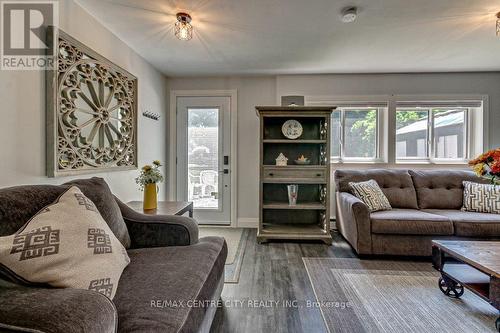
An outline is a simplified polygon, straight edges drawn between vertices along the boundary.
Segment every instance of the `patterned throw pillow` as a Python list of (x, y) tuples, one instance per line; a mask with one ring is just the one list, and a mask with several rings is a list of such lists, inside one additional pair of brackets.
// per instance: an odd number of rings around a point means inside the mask
[(391, 210), (392, 208), (387, 198), (382, 191), (376, 181), (372, 179), (364, 182), (357, 182), (359, 183), (351, 182), (349, 184), (353, 195), (354, 195), (364, 202), (369, 208), (371, 212), (379, 211), (384, 210)]
[(498, 185), (481, 184), (467, 181), (463, 181), (464, 188), (463, 193), (463, 206), (462, 210), (466, 211), (477, 212), (500, 214), (500, 186)]
[(77, 187), (73, 186), (66, 191), (53, 203), (43, 209), (34, 216), (17, 232), (11, 236), (0, 237), (0, 274), (4, 275), (12, 280), (26, 284), (45, 285), (56, 287), (85, 289), (97, 291), (112, 299), (114, 297), (121, 274), (130, 261), (125, 249), (115, 236), (99, 213), (93, 202), (83, 195)]

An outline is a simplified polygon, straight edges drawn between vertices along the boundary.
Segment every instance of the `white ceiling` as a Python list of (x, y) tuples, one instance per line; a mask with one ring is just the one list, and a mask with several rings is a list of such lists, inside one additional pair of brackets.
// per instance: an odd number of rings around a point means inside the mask
[[(495, 35), (495, 14), (500, 11), (500, 0), (245, 0), (141, 0), (79, 0), (77, 1), (101, 22), (152, 64), (168, 76), (247, 74), (338, 73), (446, 72), (455, 71), (500, 71), (500, 38)], [(193, 17), (194, 37), (189, 42), (177, 40), (172, 32), (177, 11), (187, 11)], [(353, 4), (359, 7), (358, 21), (348, 24), (340, 22), (341, 8)]]

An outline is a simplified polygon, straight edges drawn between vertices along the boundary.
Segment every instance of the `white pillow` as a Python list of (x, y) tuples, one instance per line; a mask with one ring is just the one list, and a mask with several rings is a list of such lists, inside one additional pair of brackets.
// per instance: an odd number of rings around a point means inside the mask
[(85, 196), (78, 188), (73, 186), (64, 193), (52, 204), (44, 208), (34, 216), (17, 232), (11, 236), (0, 237), (0, 272), (15, 280), (31, 284), (47, 284), (54, 287), (71, 288), (94, 290), (103, 294), (112, 299), (115, 294), (121, 274), (130, 261), (125, 249), (115, 236), (101, 216), (93, 202)]
[(382, 191), (376, 181), (372, 179), (364, 182), (357, 182), (359, 183), (351, 182), (349, 184), (353, 195), (354, 195), (364, 202), (369, 208), (371, 212), (379, 211), (384, 210), (391, 210), (392, 208), (387, 198)]
[(463, 191), (463, 206), (462, 210), (466, 211), (477, 212), (500, 214), (500, 185), (495, 185), (474, 183), (469, 181), (463, 181), (464, 190)]

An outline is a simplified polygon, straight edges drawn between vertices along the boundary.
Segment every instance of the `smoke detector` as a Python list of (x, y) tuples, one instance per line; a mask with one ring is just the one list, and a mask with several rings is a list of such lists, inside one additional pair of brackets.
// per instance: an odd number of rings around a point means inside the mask
[(341, 20), (345, 23), (350, 23), (355, 21), (357, 17), (357, 8), (355, 7), (347, 7), (343, 9), (341, 14), (342, 14)]

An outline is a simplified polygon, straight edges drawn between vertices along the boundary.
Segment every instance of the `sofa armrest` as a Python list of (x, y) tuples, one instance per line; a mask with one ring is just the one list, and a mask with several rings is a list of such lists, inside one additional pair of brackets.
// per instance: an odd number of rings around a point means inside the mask
[(171, 215), (150, 215), (139, 213), (118, 199), (116, 199), (121, 210), (123, 217), (128, 229), (131, 241), (131, 248), (161, 247), (170, 246), (184, 246), (198, 243), (198, 226), (196, 221), (190, 217)]
[(366, 204), (358, 198), (347, 192), (337, 192), (337, 226), (342, 234), (356, 251), (359, 254), (372, 254), (370, 210)]
[(0, 280), (0, 332), (49, 332), (53, 333), (92, 332), (104, 332), (113, 333), (117, 331), (118, 316), (115, 306), (107, 297), (94, 291), (80, 289), (36, 288), (21, 286)]

